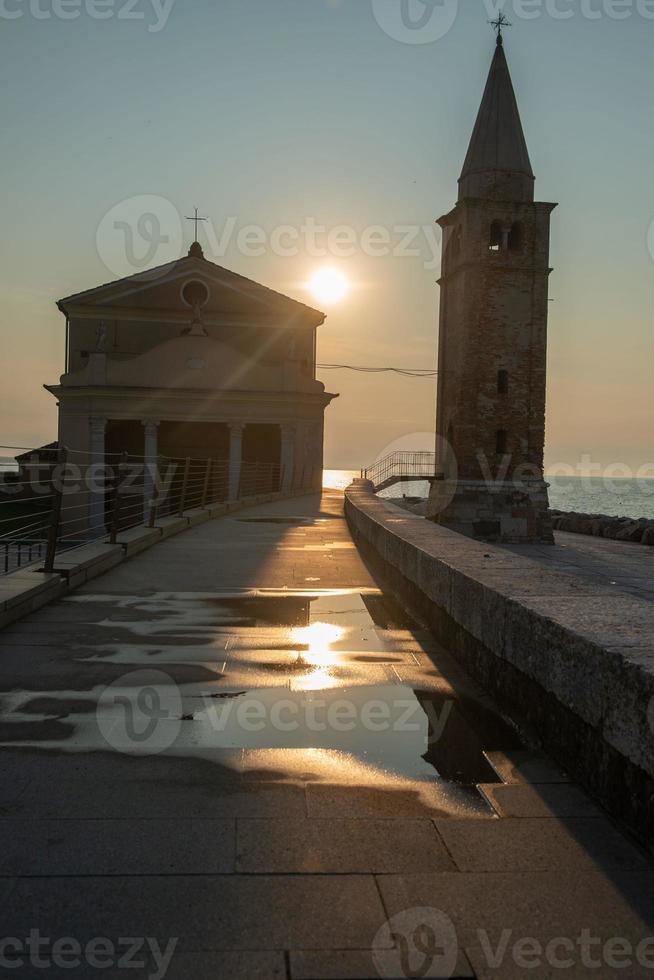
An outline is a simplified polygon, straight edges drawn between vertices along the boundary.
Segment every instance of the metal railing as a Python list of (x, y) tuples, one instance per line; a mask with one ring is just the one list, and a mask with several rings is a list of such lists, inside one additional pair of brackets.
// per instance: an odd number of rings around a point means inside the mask
[(17, 537), (2, 537), (0, 541), (0, 575), (7, 575), (25, 565), (30, 564), (43, 558), (45, 554), (45, 541), (34, 540)]
[[(117, 542), (121, 532), (138, 527), (154, 527), (159, 520), (232, 500), (251, 498), (280, 491), (284, 485), (284, 472), (278, 463), (241, 461), (237, 471), (230, 471), (229, 459), (159, 456), (153, 460), (127, 453), (106, 453), (102, 463), (90, 462), (89, 454), (56, 446), (17, 451), (17, 447), (0, 447), (0, 576), (9, 574), (24, 566), (42, 561), (42, 571), (52, 572), (60, 555), (95, 541)], [(302, 474), (291, 474), (288, 482), (295, 490), (310, 489), (315, 475), (311, 470), (306, 487), (304, 470)]]
[(426, 480), (434, 477), (436, 464), (436, 453), (426, 451), (396, 451), (378, 460), (371, 466), (361, 470), (361, 477), (369, 480), (373, 483), (374, 491), (378, 492), (400, 482), (405, 482)]

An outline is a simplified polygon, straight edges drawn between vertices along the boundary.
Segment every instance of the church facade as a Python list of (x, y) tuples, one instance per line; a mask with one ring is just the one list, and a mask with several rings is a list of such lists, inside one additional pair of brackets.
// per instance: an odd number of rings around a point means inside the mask
[[(69, 451), (71, 460), (101, 465), (125, 452), (151, 470), (160, 458), (222, 461), (227, 474), (224, 499), (235, 499), (248, 493), (244, 473), (254, 464), (268, 464), (274, 490), (320, 489), (322, 482), (324, 410), (333, 397), (316, 378), (316, 332), (325, 319), (324, 314), (206, 260), (197, 241), (186, 256), (176, 262), (62, 299), (57, 305), (66, 318), (66, 369), (58, 385), (46, 386), (59, 403), (58, 443)], [(105, 515), (91, 501), (88, 514), (91, 527), (102, 525)]]
[(553, 538), (549, 514), (548, 492), (543, 473), (546, 382), (550, 218), (554, 204), (535, 202), (533, 173), (500, 32), (488, 80), (459, 183), (458, 204), (438, 222), (443, 230), (437, 405), (437, 473), (430, 490), (428, 517), (461, 533), (484, 540), (503, 542), (551, 542)]

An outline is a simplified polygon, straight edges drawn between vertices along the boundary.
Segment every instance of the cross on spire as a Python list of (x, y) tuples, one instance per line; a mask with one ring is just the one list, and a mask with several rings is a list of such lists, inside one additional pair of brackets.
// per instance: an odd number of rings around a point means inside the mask
[(512, 23), (507, 19), (503, 12), (499, 12), (497, 19), (492, 21), (487, 22), (493, 27), (497, 34), (497, 45), (503, 45), (503, 38), (502, 31), (504, 27), (511, 27)]
[(197, 243), (198, 239), (198, 226), (199, 222), (206, 221), (209, 219), (206, 217), (200, 217), (198, 213), (199, 210), (196, 206), (194, 209), (194, 217), (185, 216), (185, 220), (193, 221), (195, 226), (195, 237), (194, 239)]

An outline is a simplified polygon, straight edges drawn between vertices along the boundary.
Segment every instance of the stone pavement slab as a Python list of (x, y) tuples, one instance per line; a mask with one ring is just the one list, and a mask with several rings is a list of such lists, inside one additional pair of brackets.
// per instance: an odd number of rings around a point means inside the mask
[(20, 878), (3, 910), (3, 930), (8, 936), (22, 935), (31, 926), (50, 936), (70, 936), (72, 927), (77, 941), (84, 943), (96, 936), (154, 936), (165, 943), (172, 937), (178, 937), (178, 951), (313, 949), (358, 949), (369, 946), (386, 917), (373, 876), (172, 875), (166, 876)]
[(569, 937), (555, 937), (548, 943), (542, 943), (537, 940), (512, 935), (507, 943), (493, 949), (489, 956), (488, 947), (469, 947), (464, 950), (478, 980), (524, 980), (529, 976), (544, 980), (587, 980), (594, 975), (602, 980), (648, 980), (652, 975), (652, 969), (641, 966), (634, 954), (637, 950), (626, 951), (620, 947), (620, 939), (617, 938), (616, 954), (607, 954), (615, 957), (615, 962), (623, 965), (614, 967), (608, 966), (602, 950), (600, 954), (594, 944), (586, 956), (585, 965), (580, 950)]
[(593, 870), (598, 867), (604, 869), (626, 869), (646, 873), (651, 867), (649, 860), (605, 819), (570, 818), (563, 820), (505, 818), (492, 821), (460, 820), (437, 820), (436, 825), (458, 868), (465, 872), (540, 871), (569, 871), (573, 873)]
[(0, 876), (86, 875), (216, 874), (234, 871), (235, 854), (235, 821), (223, 819), (184, 819), (179, 815), (175, 818), (145, 819), (21, 819), (19, 823), (11, 819), (4, 822), (4, 843), (0, 855)]
[(557, 937), (568, 937), (576, 943), (585, 929), (604, 940), (619, 936), (637, 944), (651, 935), (654, 918), (654, 886), (651, 876), (630, 871), (612, 875), (610, 879), (598, 871), (562, 870), (551, 872), (506, 872), (450, 873), (397, 876), (379, 876), (377, 880), (387, 911), (391, 916), (406, 909), (427, 906), (444, 911), (454, 924), (460, 948), (473, 948), (480, 945), (480, 934), (486, 936), (496, 949), (506, 929), (517, 939), (532, 937), (548, 942)]
[[(290, 951), (290, 980), (377, 980), (380, 976), (380, 968), (377, 964), (372, 950), (340, 951)], [(471, 966), (464, 952), (459, 950), (458, 960), (454, 973), (448, 969), (445, 974), (437, 967), (421, 966), (417, 974), (424, 980), (466, 980), (475, 976)], [(404, 980), (412, 974), (401, 967), (393, 976), (385, 970), (381, 975), (392, 980)]]
[(228, 779), (195, 783), (186, 782), (173, 770), (168, 781), (161, 779), (154, 781), (138, 778), (98, 783), (83, 774), (78, 780), (69, 779), (43, 783), (36, 775), (5, 808), (4, 814), (9, 817), (32, 817), (40, 819), (69, 820), (77, 818), (91, 820), (103, 819), (160, 820), (166, 818), (183, 820), (187, 818), (229, 820), (238, 817), (283, 818), (290, 821), (303, 819), (306, 815), (304, 787), (275, 781), (250, 783)]
[(170, 967), (166, 973), (165, 980), (287, 980), (286, 958), (283, 951), (223, 951), (221, 952), (182, 952), (174, 955)]
[(576, 817), (603, 817), (603, 812), (579, 787), (569, 784), (544, 783), (532, 785), (480, 784), (479, 789), (500, 817), (538, 818), (555, 817), (559, 818)]
[(310, 873), (389, 873), (401, 871), (453, 870), (455, 866), (430, 820), (364, 820), (332, 818), (328, 820), (310, 819), (290, 823), (285, 819), (269, 820), (239, 819), (237, 823), (237, 871), (247, 873), (305, 874)]

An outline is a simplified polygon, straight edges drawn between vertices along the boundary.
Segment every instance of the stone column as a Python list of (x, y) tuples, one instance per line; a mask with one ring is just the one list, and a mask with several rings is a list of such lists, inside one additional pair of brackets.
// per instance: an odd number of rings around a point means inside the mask
[(294, 481), (295, 448), (296, 432), (296, 426), (284, 423), (281, 427), (281, 477), (280, 490), (283, 492), (289, 492), (293, 489)]
[(229, 492), (228, 499), (231, 501), (238, 499), (240, 486), (241, 474), (242, 452), (242, 441), (243, 431), (245, 426), (241, 423), (228, 423), (230, 431), (229, 464)]
[(324, 465), (324, 419), (314, 424), (314, 441), (315, 445), (313, 479), (312, 488), (318, 492), (322, 492)]
[(89, 470), (87, 474), (88, 486), (90, 496), (89, 515), (90, 530), (93, 537), (101, 536), (105, 531), (105, 493), (104, 484), (105, 448), (105, 435), (107, 419), (99, 417), (91, 417), (89, 421), (90, 429), (89, 454)]
[(154, 488), (155, 477), (157, 470), (158, 444), (158, 420), (141, 420), (144, 428), (144, 521), (148, 521), (150, 514), (150, 504)]

